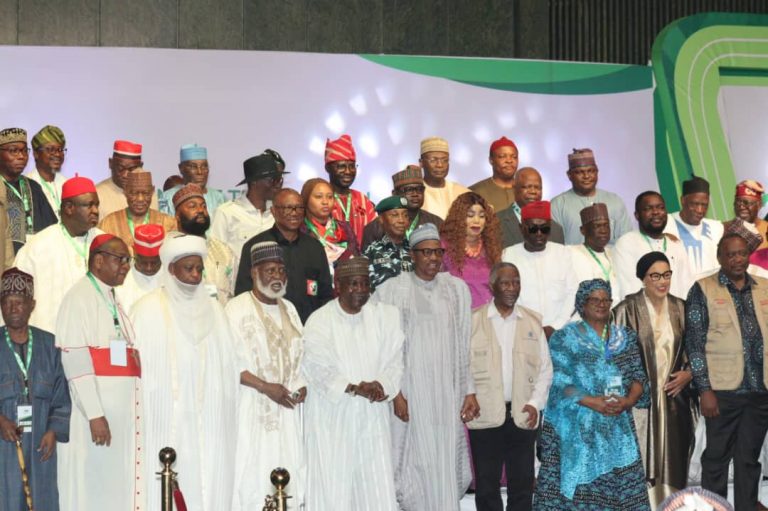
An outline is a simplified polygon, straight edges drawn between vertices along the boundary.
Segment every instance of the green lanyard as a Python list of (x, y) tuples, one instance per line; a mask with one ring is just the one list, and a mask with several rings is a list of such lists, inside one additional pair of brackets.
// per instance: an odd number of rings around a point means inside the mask
[[(134, 224), (132, 216), (130, 210), (126, 207), (126, 212), (127, 220), (132, 239), (134, 237)], [(142, 223), (143, 226), (148, 223), (150, 214), (149, 209), (146, 214)]]
[(56, 203), (57, 211), (61, 209), (61, 201), (57, 190), (55, 184), (53, 186), (49, 183), (41, 176), (40, 181), (42, 184), (54, 199), (55, 203)]
[[(649, 247), (652, 251), (656, 251), (652, 245), (648, 236), (644, 234), (642, 234), (645, 240)], [(667, 239), (665, 235), (663, 237), (663, 243), (662, 252), (666, 253), (667, 247)]]
[(610, 282), (610, 275), (612, 271), (612, 266), (606, 252), (605, 257), (609, 264), (607, 270), (595, 253), (589, 246), (585, 244), (585, 247), (595, 261), (599, 266), (605, 278), (605, 282)]
[(13, 348), (8, 329), (6, 328), (4, 332), (6, 343), (14, 355), (18, 366), (23, 375), (25, 384), (24, 395), (28, 396), (28, 373), (31, 362), (33, 347), (33, 338), (31, 330), (28, 327), (28, 347), (26, 357), (26, 362), (23, 362), (17, 351)]
[(420, 211), (414, 218), (410, 225), (405, 234), (405, 239), (408, 239), (413, 231), (416, 227), (418, 223), (420, 215)]
[(89, 279), (91, 283), (98, 293), (104, 302), (113, 318), (113, 322), (118, 339), (123, 337), (118, 316), (117, 306), (115, 303), (111, 303), (105, 296), (92, 273), (90, 271), (86, 274)]
[(60, 223), (59, 224), (64, 235), (69, 241), (70, 243), (83, 260), (85, 266), (87, 266), (86, 248), (87, 238), (87, 232), (82, 247), (80, 247), (69, 233), (64, 225)]
[[(337, 225), (335, 220), (331, 218), (331, 226), (328, 228), (326, 228), (324, 235), (320, 236), (319, 232), (312, 222), (312, 221), (307, 218), (304, 219), (305, 224), (310, 231), (314, 234), (316, 238), (324, 247), (328, 245), (327, 239), (330, 233), (336, 232)], [(336, 245), (341, 246), (346, 248), (348, 242), (340, 242)]]
[(19, 179), (19, 184), (20, 192), (3, 177), (2, 180), (17, 198), (22, 201), (25, 214), (28, 234), (34, 234), (32, 213), (30, 204), (28, 184), (27, 185), (25, 179), (22, 175)]
[(351, 203), (352, 195), (351, 191), (347, 196), (346, 201), (346, 205), (341, 202), (340, 196), (336, 193), (334, 193), (334, 197), (337, 202), (341, 208), (345, 219), (348, 223), (350, 221)]

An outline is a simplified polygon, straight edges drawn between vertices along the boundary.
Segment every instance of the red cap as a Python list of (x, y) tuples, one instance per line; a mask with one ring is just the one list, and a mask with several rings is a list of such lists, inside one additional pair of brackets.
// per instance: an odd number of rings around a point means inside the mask
[(763, 194), (764, 190), (763, 186), (759, 182), (752, 180), (744, 180), (737, 185), (736, 190), (736, 197), (738, 198), (745, 197), (754, 198), (759, 200)]
[(90, 245), (89, 252), (91, 254), (104, 244), (112, 240), (117, 238), (114, 234), (105, 233), (96, 236)]
[(93, 181), (85, 177), (80, 177), (77, 173), (75, 176), (67, 180), (63, 185), (61, 198), (62, 200), (71, 198), (80, 195), (88, 193), (97, 193), (97, 191)]
[(510, 140), (503, 135), (501, 138), (493, 142), (490, 147), (490, 155), (492, 156), (495, 151), (500, 148), (506, 146), (512, 147), (517, 151), (517, 147), (514, 142)]
[(134, 233), (134, 253), (146, 257), (154, 257), (159, 256), (159, 251), (164, 239), (165, 232), (162, 226), (157, 224), (145, 224), (136, 227)]
[(133, 158), (140, 158), (142, 154), (142, 145), (133, 142), (122, 140), (118, 140), (114, 142), (113, 149), (114, 153), (123, 156)]
[(526, 204), (521, 210), (521, 220), (532, 219), (536, 219), (551, 220), (551, 207), (549, 201), (536, 201)]
[(351, 161), (356, 161), (356, 155), (350, 135), (344, 134), (339, 139), (332, 141), (328, 138), (327, 141), (325, 151), (325, 163), (350, 160)]

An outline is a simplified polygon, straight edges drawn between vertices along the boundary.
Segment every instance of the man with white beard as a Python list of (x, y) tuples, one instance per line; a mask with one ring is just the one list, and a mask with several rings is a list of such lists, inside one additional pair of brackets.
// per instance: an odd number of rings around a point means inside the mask
[(159, 251), (166, 233), (160, 224), (144, 224), (136, 227), (134, 233), (134, 253), (133, 264), (125, 279), (124, 284), (116, 289), (116, 293), (126, 310), (130, 311), (134, 303), (142, 297), (160, 286), (159, 272), (161, 268)]
[[(224, 311), (215, 298), (210, 297), (201, 283), (203, 278), (203, 261), (206, 255), (206, 242), (203, 237), (187, 235), (166, 238), (160, 251), (162, 266), (161, 287), (142, 298), (134, 305), (131, 316), (135, 328), (136, 344), (142, 352), (142, 380), (145, 392), (143, 416), (145, 423), (147, 460), (155, 460), (160, 449), (168, 445), (177, 451), (178, 480), (189, 511), (211, 511), (230, 510), (234, 484), (234, 464), (237, 427), (237, 405), (241, 367)], [(147, 482), (148, 510), (160, 510), (160, 486), (156, 473), (160, 468), (159, 463), (145, 463), (143, 477)]]
[(254, 285), (252, 292), (241, 294), (229, 301), (225, 309), (233, 335), (241, 348), (246, 369), (241, 374), (241, 384), (250, 388), (241, 389), (238, 412), (237, 453), (235, 457), (235, 490), (233, 498), (233, 511), (243, 511), (256, 509), (263, 505), (265, 495), (273, 491), (268, 475), (276, 467), (285, 467), (291, 476), (286, 490), (291, 497), (288, 509), (299, 509), (303, 504), (305, 461), (302, 439), (301, 406), (306, 395), (306, 387), (300, 372), (302, 349), (302, 324), (294, 305), (283, 298), (286, 291), (287, 277), (282, 248), (275, 242), (259, 242), (251, 247), (251, 275)]

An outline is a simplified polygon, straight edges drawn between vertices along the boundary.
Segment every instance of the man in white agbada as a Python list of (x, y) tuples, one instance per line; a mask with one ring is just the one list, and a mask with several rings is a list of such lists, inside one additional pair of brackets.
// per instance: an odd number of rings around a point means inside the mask
[[(237, 405), (241, 367), (236, 346), (222, 308), (206, 291), (202, 283), (206, 244), (204, 238), (188, 235), (168, 235), (160, 251), (162, 264), (161, 287), (142, 298), (134, 306), (131, 315), (136, 333), (136, 345), (142, 352), (142, 379), (145, 391), (144, 412), (146, 431), (146, 448), (148, 461), (155, 461), (159, 450), (168, 445), (177, 451), (176, 469), (179, 473), (178, 480), (189, 511), (225, 511), (230, 509), (234, 483), (234, 468), (237, 428)], [(159, 464), (147, 463), (141, 475), (147, 482), (147, 502), (149, 511), (160, 509)]]
[(142, 297), (160, 286), (160, 270), (162, 265), (160, 260), (159, 253), (165, 234), (163, 227), (158, 224), (143, 224), (136, 227), (134, 233), (134, 262), (123, 283), (116, 291), (122, 305), (129, 311), (136, 302)]
[(687, 254), (688, 265), (692, 274), (697, 279), (719, 269), (719, 264), (717, 260), (717, 245), (723, 234), (724, 228), (720, 221), (705, 218), (708, 209), (710, 197), (708, 180), (694, 176), (693, 178), (682, 183), (681, 208), (679, 212), (669, 214), (664, 232), (672, 235), (681, 240)]
[(16, 255), (15, 266), (21, 270), (33, 276), (34, 280), (40, 284), (35, 289), (36, 306), (30, 319), (30, 324), (46, 331), (54, 332), (60, 307), (65, 294), (88, 270), (89, 247), (94, 238), (103, 232), (95, 227), (98, 222), (99, 208), (100, 203), (94, 183), (88, 178), (75, 176), (64, 183), (61, 198), (61, 221), (44, 229), (29, 239)]
[(636, 276), (635, 271), (638, 260), (647, 253), (654, 251), (662, 251), (669, 260), (672, 273), (670, 293), (680, 298), (687, 297), (688, 291), (695, 281), (688, 264), (688, 257), (685, 247), (678, 238), (665, 232), (668, 217), (663, 197), (656, 191), (647, 191), (638, 195), (635, 202), (635, 217), (638, 222), (639, 230), (626, 233), (615, 244), (615, 268), (619, 278), (620, 298), (640, 290), (643, 284)]
[(308, 462), (306, 500), (306, 510), (361, 511), (397, 511), (392, 460), (392, 443), (390, 435), (390, 407), (388, 403), (399, 391), (403, 368), (403, 338), (398, 311), (390, 305), (369, 302), (370, 284), (367, 258), (357, 257), (338, 263), (334, 276), (339, 297), (317, 310), (309, 317), (304, 330), (304, 353), (302, 371), (307, 381), (308, 393), (305, 408), (306, 452)]
[(304, 380), (300, 372), (302, 349), (302, 324), (294, 305), (283, 298), (286, 288), (287, 276), (281, 247), (275, 242), (268, 241), (255, 244), (251, 249), (251, 275), (254, 285), (252, 292), (242, 293), (229, 301), (225, 309), (232, 332), (241, 347), (243, 360), (247, 368), (241, 375), (241, 384), (250, 388), (241, 388), (238, 413), (237, 453), (235, 457), (235, 487), (232, 511), (250, 511), (262, 508), (265, 495), (275, 492), (268, 475), (277, 467), (287, 468), (291, 479), (285, 491), (292, 497), (288, 502), (288, 509), (297, 510), (303, 503), (305, 465), (301, 411), (306, 392)]
[(436, 226), (426, 223), (414, 230), (408, 238), (415, 270), (390, 279), (376, 289), (374, 300), (397, 306), (405, 335), (404, 353), (405, 367), (401, 391), (394, 399), (394, 415), (392, 419), (393, 455), (397, 496), (400, 509), (407, 511), (439, 510), (444, 511), (459, 510), (459, 502), (469, 485), (471, 477), (467, 439), (463, 423), (474, 419), (479, 413), (473, 381), (469, 371), (469, 349), (471, 321), (471, 301), (468, 288), (462, 280), (440, 271), (443, 251)]
[(578, 284), (572, 268), (570, 250), (561, 244), (548, 241), (551, 230), (551, 212), (550, 203), (546, 201), (537, 201), (525, 205), (521, 210), (521, 226), (524, 242), (505, 248), (502, 254), (502, 261), (514, 264), (519, 270), (522, 286), (518, 302), (519, 304), (541, 313), (545, 332), (548, 339), (554, 331), (563, 327), (571, 317)]
[(613, 305), (617, 305), (620, 301), (618, 297), (620, 293), (617, 273), (614, 266), (615, 258), (613, 247), (608, 245), (611, 234), (611, 230), (609, 212), (606, 205), (602, 203), (596, 203), (581, 210), (580, 215), (582, 224), (581, 229), (584, 239), (583, 244), (567, 246), (571, 254), (572, 271), (574, 272), (576, 283), (597, 278), (610, 282), (613, 298)]
[(59, 445), (58, 460), (60, 507), (62, 511), (135, 511), (144, 509), (145, 487), (142, 411), (141, 365), (133, 331), (124, 309), (115, 297), (114, 288), (122, 283), (129, 268), (130, 255), (124, 241), (110, 234), (103, 234), (96, 237), (90, 245), (89, 272), (73, 285), (64, 297), (56, 325), (56, 344), (62, 351), (61, 359), (69, 385), (73, 406), (70, 425), (70, 443)]

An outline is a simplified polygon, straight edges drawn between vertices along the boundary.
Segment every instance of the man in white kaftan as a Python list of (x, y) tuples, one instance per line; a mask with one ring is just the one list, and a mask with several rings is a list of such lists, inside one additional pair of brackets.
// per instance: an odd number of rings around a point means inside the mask
[(405, 368), (401, 391), (393, 402), (395, 417), (391, 417), (396, 490), (399, 507), (406, 511), (439, 510), (445, 511), (458, 510), (460, 501), (471, 480), (468, 444), (463, 423), (476, 418), (478, 409), (474, 394), (474, 384), (469, 371), (469, 348), (471, 321), (471, 301), (468, 288), (463, 281), (445, 272), (439, 272), (442, 260), (438, 231), (433, 224), (424, 224), (414, 230), (409, 238), (415, 272), (403, 273), (387, 281), (376, 289), (374, 300), (398, 307), (405, 336), (404, 352)]
[(688, 291), (695, 281), (694, 276), (690, 270), (685, 246), (677, 237), (664, 232), (668, 219), (665, 202), (660, 194), (654, 191), (647, 191), (640, 194), (636, 201), (635, 216), (638, 221), (639, 230), (626, 233), (618, 241), (615, 246), (615, 264), (619, 279), (620, 293), (622, 301), (626, 295), (639, 291), (643, 284), (636, 276), (635, 270), (638, 260), (644, 255), (653, 251), (663, 252), (669, 260), (671, 269), (673, 273), (670, 285), (670, 294), (680, 298), (687, 297)]
[(128, 312), (139, 299), (160, 286), (160, 276), (161, 262), (159, 256), (159, 251), (165, 236), (163, 226), (158, 224), (144, 224), (136, 227), (134, 234), (134, 244), (133, 248), (134, 262), (123, 283), (115, 292)]
[(550, 205), (548, 201), (536, 201), (525, 205), (521, 211), (521, 226), (524, 242), (505, 248), (502, 254), (502, 261), (512, 263), (518, 268), (522, 285), (518, 303), (542, 314), (542, 322), (548, 339), (555, 330), (562, 328), (569, 321), (573, 311), (573, 305), (578, 285), (571, 263), (571, 252), (566, 246), (548, 241), (552, 219)]
[(233, 335), (240, 345), (246, 369), (241, 375), (241, 388), (238, 409), (237, 453), (235, 459), (235, 491), (233, 497), (233, 511), (249, 511), (260, 509), (264, 504), (264, 496), (275, 492), (268, 476), (274, 468), (281, 467), (290, 471), (290, 481), (285, 490), (292, 497), (288, 502), (288, 510), (299, 510), (304, 501), (305, 461), (302, 428), (302, 403), (307, 392), (300, 366), (302, 352), (302, 323), (294, 305), (284, 299), (287, 280), (282, 249), (277, 243), (268, 241), (255, 244), (251, 249), (253, 290), (239, 295), (228, 302), (225, 309)]
[(301, 369), (307, 381), (308, 393), (305, 408), (305, 421), (308, 468), (307, 475), (306, 510), (361, 511), (397, 511), (392, 461), (392, 443), (390, 435), (390, 407), (388, 403), (399, 391), (403, 368), (402, 344), (403, 340), (398, 311), (390, 305), (368, 302), (370, 287), (367, 258), (359, 257), (340, 262), (334, 275), (339, 297), (317, 310), (309, 317), (304, 330), (304, 356)]
[(141, 401), (141, 363), (134, 345), (134, 334), (126, 312), (114, 295), (114, 287), (121, 284), (129, 268), (130, 254), (124, 242), (110, 234), (96, 236), (90, 246), (89, 271), (64, 296), (55, 331), (57, 345), (62, 351), (61, 360), (69, 385), (73, 406), (70, 425), (70, 442), (58, 446), (58, 466), (60, 507), (62, 511), (141, 511), (145, 509), (144, 472)]
[[(147, 454), (155, 459), (162, 447), (171, 446), (177, 453), (178, 481), (189, 511), (225, 511), (230, 509), (234, 483), (234, 464), (237, 428), (237, 403), (241, 368), (237, 350), (222, 307), (202, 287), (203, 260), (206, 254), (205, 241), (202, 237), (186, 235), (168, 235), (159, 253), (162, 263), (161, 287), (142, 298), (134, 306), (131, 315), (136, 333), (136, 345), (142, 352), (142, 379), (145, 391), (144, 410)], [(147, 463), (142, 475), (147, 481), (148, 510), (159, 511), (160, 505), (159, 464)]]
[(708, 209), (710, 196), (709, 191), (709, 183), (704, 179), (696, 176), (682, 183), (681, 211), (669, 214), (664, 232), (673, 235), (681, 241), (685, 248), (687, 255), (688, 267), (696, 280), (719, 269), (719, 264), (717, 260), (717, 245), (723, 234), (724, 228), (722, 222), (705, 218)]
[(620, 292), (617, 273), (614, 266), (615, 258), (613, 247), (608, 245), (611, 233), (609, 212), (606, 205), (601, 203), (596, 203), (581, 210), (580, 214), (582, 223), (581, 231), (585, 240), (581, 245), (568, 245), (571, 257), (571, 267), (577, 283), (598, 278), (608, 281), (611, 287), (614, 306), (618, 304)]
[(48, 332), (54, 332), (60, 307), (66, 292), (87, 273), (89, 247), (94, 238), (103, 232), (95, 227), (98, 221), (99, 201), (94, 184), (90, 179), (82, 177), (73, 177), (64, 183), (61, 199), (61, 222), (47, 227), (29, 239), (16, 255), (15, 266), (21, 270), (32, 275), (39, 284), (35, 290), (36, 306), (30, 319), (30, 324)]

